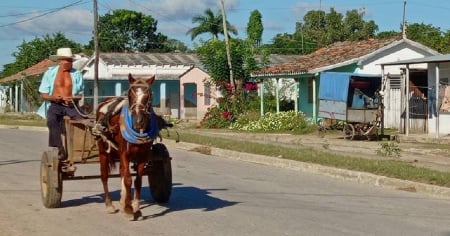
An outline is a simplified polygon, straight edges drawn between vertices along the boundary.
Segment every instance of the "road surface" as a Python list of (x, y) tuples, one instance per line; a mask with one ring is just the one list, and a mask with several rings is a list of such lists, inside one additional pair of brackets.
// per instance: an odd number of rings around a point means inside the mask
[[(205, 155), (181, 150), (169, 145), (169, 151), (173, 159), (173, 191), (170, 201), (163, 205), (155, 204), (150, 196), (145, 179), (142, 205), (144, 220), (135, 222), (129, 221), (121, 214), (107, 214), (102, 197), (102, 187), (99, 179), (88, 180), (64, 181), (62, 207), (57, 209), (47, 209), (41, 204), (39, 173), (40, 160), (42, 153), (46, 148), (47, 132), (6, 129), (0, 129), (0, 235), (139, 235), (143, 234), (160, 235), (306, 235), (450, 235), (450, 201), (428, 197), (415, 193), (386, 189), (343, 181), (323, 176)], [(98, 165), (94, 164), (78, 165), (77, 175), (90, 174), (98, 174)], [(118, 204), (120, 184), (118, 178), (110, 179), (110, 188), (115, 204)]]

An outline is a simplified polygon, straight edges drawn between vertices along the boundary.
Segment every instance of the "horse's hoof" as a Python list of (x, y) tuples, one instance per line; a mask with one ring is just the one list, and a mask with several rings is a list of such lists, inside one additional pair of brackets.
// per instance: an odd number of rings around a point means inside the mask
[(132, 213), (123, 212), (124, 217), (128, 220), (131, 221), (135, 221), (134, 216), (134, 214)]
[(141, 211), (139, 210), (133, 214), (133, 217), (134, 221), (140, 221), (144, 219), (144, 218)]
[(113, 214), (118, 212), (118, 211), (115, 207), (111, 205), (112, 206), (107, 206), (107, 213), (109, 214)]

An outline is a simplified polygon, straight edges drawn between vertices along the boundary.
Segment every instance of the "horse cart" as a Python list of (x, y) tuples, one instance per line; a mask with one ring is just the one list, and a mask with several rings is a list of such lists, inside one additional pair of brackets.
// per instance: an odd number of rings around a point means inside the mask
[(376, 76), (365, 75), (349, 73), (329, 72), (321, 73), (321, 79), (319, 89), (319, 107), (318, 116), (319, 116), (317, 129), (319, 137), (324, 137), (326, 130), (337, 126), (341, 128), (345, 139), (359, 139), (378, 140), (378, 131), (382, 123), (383, 111), (382, 97), (380, 92), (381, 78)]
[[(160, 116), (156, 115), (151, 107), (151, 91), (150, 87), (154, 77), (148, 80), (134, 79), (130, 74), (130, 88), (128, 92), (128, 99), (116, 98), (100, 103), (97, 112), (97, 118), (89, 117), (79, 120), (64, 119), (62, 140), (64, 147), (64, 158), (61, 158), (61, 151), (57, 148), (51, 148), (42, 154), (40, 173), (41, 193), (43, 205), (48, 208), (55, 208), (60, 207), (64, 181), (83, 180), (97, 178), (101, 179), (105, 193), (105, 203), (109, 213), (117, 212), (113, 206), (107, 184), (108, 177), (122, 177), (121, 208), (126, 214), (140, 214), (139, 203), (142, 183), (141, 178), (147, 175), (151, 197), (158, 203), (163, 203), (169, 200), (172, 189), (172, 175), (171, 158), (165, 144), (158, 142), (159, 131), (173, 126)], [(138, 145), (126, 138), (123, 129), (135, 129), (137, 124), (136, 120), (143, 124), (141, 134), (150, 127), (154, 127), (151, 136), (145, 136), (138, 137)], [(78, 175), (75, 168), (90, 163), (100, 163), (100, 175)], [(108, 124), (113, 123), (113, 125), (106, 128), (99, 124), (99, 115), (101, 111), (112, 107), (112, 111), (120, 111), (115, 113), (106, 113)], [(120, 163), (120, 174), (115, 174), (111, 171), (115, 168), (116, 162)], [(132, 175), (134, 178), (134, 198), (131, 194)], [(132, 124), (122, 120), (130, 118)], [(135, 96), (142, 96), (139, 100)], [(128, 109), (128, 105), (134, 109)], [(135, 136), (140, 134), (130, 134)]]

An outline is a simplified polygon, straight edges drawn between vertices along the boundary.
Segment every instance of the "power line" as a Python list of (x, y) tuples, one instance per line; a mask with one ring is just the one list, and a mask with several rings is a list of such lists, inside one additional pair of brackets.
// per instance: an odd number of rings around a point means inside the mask
[(36, 16), (32, 17), (22, 20), (6, 24), (0, 25), (0, 27), (5, 27), (14, 25), (30, 21), (50, 14), (67, 8), (77, 5), (83, 1), (84, 0), (80, 0), (78, 1), (73, 3), (57, 8), (49, 10), (49, 11)]

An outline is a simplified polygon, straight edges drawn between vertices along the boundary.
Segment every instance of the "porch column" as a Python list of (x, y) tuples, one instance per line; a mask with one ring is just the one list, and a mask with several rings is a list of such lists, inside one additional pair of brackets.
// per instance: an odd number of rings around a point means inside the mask
[(279, 107), (279, 78), (276, 78), (276, 86), (275, 91), (276, 89), (275, 93), (276, 91), (276, 113), (278, 114), (280, 112)]
[(167, 99), (166, 92), (166, 82), (165, 84), (164, 82), (160, 84), (160, 114), (162, 115), (166, 115), (166, 97)]
[(435, 76), (435, 104), (436, 117), (435, 132), (435, 138), (438, 139), (439, 137), (439, 106), (438, 108), (439, 102), (439, 85), (440, 81), (439, 80), (440, 74), (439, 63), (436, 63), (436, 66), (435, 71), (436, 69)]
[(14, 96), (15, 94), (14, 98), (15, 96), (14, 103), (14, 112), (18, 112), (18, 107), (19, 103), (18, 105), (19, 95), (18, 97), (19, 93), (19, 91), (18, 93), (19, 88), (16, 82), (15, 84), (15, 92)]
[(295, 97), (294, 104), (295, 108), (294, 111), (297, 112), (298, 112), (299, 108), (298, 106), (299, 102), (298, 99), (299, 101), (299, 78), (294, 78), (295, 84)]
[(313, 119), (316, 124), (317, 121), (317, 93), (316, 89), (317, 91), (316, 84), (316, 80), (318, 76), (318, 74), (314, 75), (316, 76), (313, 76), (312, 84), (313, 88)]
[(405, 113), (405, 135), (408, 136), (409, 136), (410, 121), (409, 120), (409, 101), (410, 97), (409, 84), (409, 79), (410, 81), (409, 74), (410, 70), (409, 69), (409, 64), (407, 64), (406, 67), (406, 82), (405, 86), (406, 92), (406, 96)]
[(264, 81), (262, 78), (260, 81), (260, 89), (259, 87), (260, 93), (260, 112), (261, 118), (264, 114)]
[[(382, 65), (381, 68), (381, 75), (382, 75), (381, 79), (381, 83), (380, 92), (381, 92), (385, 95), (386, 93), (385, 88), (384, 84), (385, 85), (387, 79), (385, 74), (384, 71), (384, 65)], [(381, 117), (380, 121), (381, 129), (381, 136), (384, 137), (384, 107), (383, 108), (381, 111)], [(384, 106), (384, 96), (381, 96), (380, 101), (383, 106)]]

